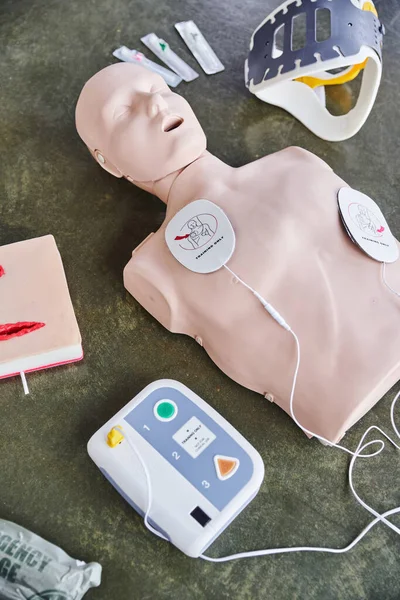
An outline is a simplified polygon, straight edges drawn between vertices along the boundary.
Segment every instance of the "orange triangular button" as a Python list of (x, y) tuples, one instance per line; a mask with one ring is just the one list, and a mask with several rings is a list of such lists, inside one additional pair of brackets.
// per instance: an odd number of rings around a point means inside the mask
[(233, 475), (236, 471), (239, 465), (239, 460), (235, 458), (225, 456), (217, 455), (214, 459), (216, 469), (219, 479), (223, 480), (227, 479)]

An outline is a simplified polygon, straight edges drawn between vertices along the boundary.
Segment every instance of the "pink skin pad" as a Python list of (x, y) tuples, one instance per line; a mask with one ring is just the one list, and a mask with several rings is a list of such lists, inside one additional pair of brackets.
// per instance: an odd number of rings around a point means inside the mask
[(82, 359), (81, 337), (71, 301), (60, 255), (53, 236), (49, 235), (0, 247), (0, 378), (8, 377), (18, 373), (32, 371)]

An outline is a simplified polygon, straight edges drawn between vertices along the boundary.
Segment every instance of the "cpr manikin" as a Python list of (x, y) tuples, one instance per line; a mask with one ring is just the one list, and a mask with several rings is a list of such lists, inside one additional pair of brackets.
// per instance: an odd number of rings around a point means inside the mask
[[(239, 168), (230, 167), (208, 152), (204, 132), (187, 102), (168, 88), (162, 78), (135, 65), (117, 64), (100, 71), (85, 86), (78, 101), (76, 119), (78, 132), (99, 164), (113, 175), (123, 177), (157, 196), (167, 204), (166, 218), (162, 226), (135, 250), (123, 273), (126, 289), (170, 331), (189, 335), (202, 345), (215, 363), (229, 376), (242, 385), (264, 395), (288, 412), (293, 373), (296, 363), (296, 347), (291, 336), (268, 315), (255, 297), (224, 268), (213, 273), (201, 274), (188, 270), (173, 257), (165, 241), (165, 228), (173, 216), (186, 205), (198, 199), (206, 199), (221, 207), (230, 220), (236, 235), (236, 248), (228, 264), (232, 271), (269, 301), (290, 324), (300, 340), (302, 357), (294, 401), (298, 420), (309, 430), (335, 442), (400, 379), (400, 337), (398, 325), (400, 302), (382, 283), (380, 263), (368, 257), (351, 241), (340, 220), (337, 199), (339, 189), (346, 185), (322, 160), (301, 148), (289, 148)], [(211, 235), (210, 225), (194, 220), (188, 240), (192, 245)], [(393, 289), (400, 289), (400, 265), (398, 261), (387, 266), (386, 275)], [(368, 217), (360, 213), (360, 220), (369, 228)]]

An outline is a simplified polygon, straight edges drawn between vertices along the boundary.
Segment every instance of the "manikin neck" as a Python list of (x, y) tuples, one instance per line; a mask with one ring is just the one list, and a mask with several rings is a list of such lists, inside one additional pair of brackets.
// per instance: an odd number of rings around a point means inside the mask
[(211, 175), (210, 173), (216, 165), (223, 165), (225, 169), (231, 170), (233, 167), (229, 167), (207, 151), (205, 151), (194, 161), (185, 167), (170, 174), (157, 181), (151, 182), (133, 182), (138, 186), (152, 193), (161, 199), (166, 205), (172, 189), (176, 190), (180, 184), (186, 182), (188, 177), (190, 177), (190, 184), (193, 189), (204, 184), (204, 180)]

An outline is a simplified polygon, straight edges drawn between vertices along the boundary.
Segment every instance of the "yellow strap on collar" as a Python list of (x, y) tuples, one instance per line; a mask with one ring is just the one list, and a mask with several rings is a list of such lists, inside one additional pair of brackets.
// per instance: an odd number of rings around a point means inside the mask
[[(367, 58), (364, 62), (353, 66), (349, 70), (342, 74), (338, 74), (338, 76), (330, 79), (325, 79), (309, 76), (300, 77), (294, 80), (305, 84), (312, 88), (323, 86), (339, 85), (354, 80), (365, 67), (368, 60)], [(371, 12), (377, 17), (379, 17), (375, 7), (372, 2), (366, 1), (362, 7), (362, 10)]]

